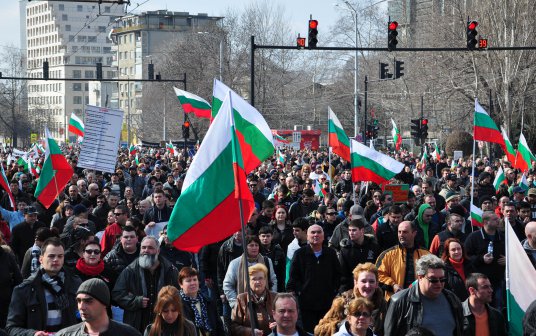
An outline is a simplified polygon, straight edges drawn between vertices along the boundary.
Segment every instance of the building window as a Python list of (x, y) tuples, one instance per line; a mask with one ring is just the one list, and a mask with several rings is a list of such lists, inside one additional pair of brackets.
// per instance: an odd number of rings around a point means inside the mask
[(106, 32), (106, 27), (104, 26), (99, 26), (98, 28), (98, 32), (102, 33)]
[(59, 10), (62, 11), (64, 10), (64, 4), (59, 4)]
[(66, 14), (62, 14), (62, 21), (68, 21), (68, 15)]
[(78, 12), (82, 12), (83, 10), (83, 6), (81, 5), (77, 5), (77, 10)]
[(90, 79), (94, 78), (94, 71), (90, 70), (85, 70), (84, 75), (86, 79)]
[(92, 43), (96, 43), (97, 41), (97, 37), (95, 36), (88, 36), (88, 42)]
[(87, 37), (82, 35), (78, 35), (77, 38), (77, 42), (85, 42), (87, 41)]
[(73, 104), (82, 104), (82, 97), (80, 96), (73, 96)]
[(81, 71), (82, 70), (73, 70), (73, 78), (82, 78)]
[(81, 91), (82, 89), (82, 84), (80, 83), (73, 83), (73, 91)]
[(75, 42), (75, 36), (73, 35), (69, 35), (69, 42)]
[(71, 31), (71, 25), (66, 25), (65, 28), (66, 31)]

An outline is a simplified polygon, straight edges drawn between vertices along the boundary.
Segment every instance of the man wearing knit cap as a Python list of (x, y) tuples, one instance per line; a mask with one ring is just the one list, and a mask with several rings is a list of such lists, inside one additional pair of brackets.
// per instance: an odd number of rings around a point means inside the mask
[(110, 335), (141, 335), (137, 330), (130, 326), (110, 319), (107, 313), (107, 308), (110, 304), (110, 292), (106, 284), (103, 280), (96, 278), (92, 278), (82, 283), (77, 291), (76, 299), (78, 308), (82, 322), (63, 329), (58, 332), (55, 336), (60, 336), (64, 335), (69, 336), (97, 335), (101, 336)]

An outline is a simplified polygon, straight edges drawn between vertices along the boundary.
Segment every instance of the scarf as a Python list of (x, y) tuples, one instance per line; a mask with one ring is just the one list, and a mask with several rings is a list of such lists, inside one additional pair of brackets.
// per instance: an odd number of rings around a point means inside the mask
[(56, 275), (51, 277), (41, 268), (39, 272), (41, 272), (41, 277), (43, 286), (54, 296), (55, 302), (59, 310), (63, 310), (68, 307), (69, 303), (68, 304), (68, 299), (63, 287), (64, 287), (65, 275), (63, 271), (61, 271)]
[[(205, 302), (198, 292), (197, 297), (193, 298), (185, 294), (182, 289), (179, 292), (183, 302), (189, 305), (194, 313), (194, 323), (197, 328), (202, 330), (206, 332), (212, 332), (212, 329), (209, 323), (207, 310)], [(197, 303), (200, 303), (201, 311), (197, 310)]]
[(85, 275), (94, 277), (95, 276), (99, 275), (104, 269), (104, 263), (101, 259), (97, 265), (88, 265), (83, 258), (79, 258), (76, 264), (76, 269)]
[(31, 257), (30, 274), (33, 274), (39, 270), (40, 266), (39, 258), (41, 254), (41, 250), (40, 247), (34, 244), (31, 249)]
[[(258, 263), (264, 264), (267, 268), (270, 265), (266, 265), (265, 262), (263, 255), (259, 253), (256, 259), (248, 259), (246, 262), (245, 254), (242, 254), (239, 264), (238, 269), (238, 275), (237, 294), (240, 294), (245, 292), (246, 285), (246, 281), (249, 281), (249, 274), (245, 274), (244, 271), (244, 263), (247, 262), (247, 267), (254, 265)], [(267, 281), (267, 285), (269, 281), (269, 279), (268, 278)]]
[(449, 261), (452, 266), (457, 273), (458, 273), (464, 282), (465, 282), (466, 276), (465, 277), (464, 267), (463, 262), (464, 264), (464, 260), (463, 257), (460, 261), (456, 261), (449, 257)]

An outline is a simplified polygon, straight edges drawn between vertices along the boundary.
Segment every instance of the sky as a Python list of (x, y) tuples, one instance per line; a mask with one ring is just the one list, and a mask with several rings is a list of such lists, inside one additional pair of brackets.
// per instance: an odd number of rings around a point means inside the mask
[[(319, 40), (321, 40), (323, 29), (327, 33), (334, 24), (337, 18), (341, 15), (348, 15), (334, 5), (338, 1), (344, 7), (343, 0), (271, 0), (271, 3), (283, 5), (291, 27), (296, 34), (300, 33), (302, 37), (307, 35), (308, 21), (311, 13), (314, 19), (319, 20)], [(135, 12), (163, 9), (174, 11), (189, 12), (194, 14), (201, 13), (206, 13), (212, 16), (221, 16), (230, 7), (240, 10), (250, 3), (259, 0), (192, 0), (188, 1), (180, 0), (131, 0), (131, 6), (127, 7), (129, 11), (139, 3), (140, 5)], [(0, 51), (8, 46), (14, 46), (20, 49), (19, 18), (19, 0), (0, 0), (2, 7), (2, 20), (0, 20)]]

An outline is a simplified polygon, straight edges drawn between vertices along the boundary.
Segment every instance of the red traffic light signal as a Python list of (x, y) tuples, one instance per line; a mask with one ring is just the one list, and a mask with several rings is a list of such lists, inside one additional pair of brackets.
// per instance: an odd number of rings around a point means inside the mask
[(478, 26), (478, 22), (476, 21), (472, 21), (467, 23), (467, 49), (472, 50), (476, 49), (478, 41), (477, 42), (477, 37), (478, 31), (477, 33), (476, 27)]
[(423, 119), (425, 118), (421, 119), (421, 125), (427, 125), (428, 123), (428, 119)]
[(316, 20), (309, 20), (309, 29), (317, 29), (318, 25), (318, 21)]
[(475, 30), (478, 25), (478, 22), (474, 21), (473, 21), (469, 23), (468, 28), (470, 30)]
[(395, 21), (393, 21), (389, 23), (388, 28), (388, 29), (392, 31), (397, 29), (398, 25), (399, 24)]
[(308, 44), (309, 48), (316, 48), (318, 40), (317, 36), (318, 34), (318, 21), (316, 20), (311, 20), (313, 19), (309, 20), (308, 40)]
[(395, 50), (398, 43), (397, 38), (398, 34), (397, 30), (398, 24), (396, 21), (391, 21), (393, 22), (388, 22), (388, 50), (390, 51)]
[(189, 128), (190, 126), (190, 122), (189, 121), (185, 121), (183, 124), (183, 125), (185, 128)]

